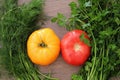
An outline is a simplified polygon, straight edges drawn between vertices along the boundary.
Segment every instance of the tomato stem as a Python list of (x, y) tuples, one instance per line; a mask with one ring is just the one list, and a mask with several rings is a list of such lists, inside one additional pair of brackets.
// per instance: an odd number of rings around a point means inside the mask
[(46, 45), (43, 41), (41, 44), (40, 42), (40, 46), (43, 47), (47, 47), (47, 43)]

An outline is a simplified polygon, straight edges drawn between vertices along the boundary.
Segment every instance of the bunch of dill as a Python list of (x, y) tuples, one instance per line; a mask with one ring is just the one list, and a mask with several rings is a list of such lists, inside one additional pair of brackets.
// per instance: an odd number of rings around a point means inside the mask
[(2, 5), (0, 7), (1, 14), (0, 15), (0, 38), (1, 44), (0, 44), (2, 47), (0, 49), (1, 63), (2, 67), (6, 67), (4, 68), (7, 69), (10, 75), (13, 75), (16, 80), (39, 80), (49, 78), (48, 76), (44, 75), (39, 72), (37, 67), (30, 61), (27, 55), (26, 48), (26, 43), (27, 39), (31, 32), (38, 28), (36, 25), (37, 18), (42, 16), (43, 12), (42, 13), (43, 0), (32, 0), (30, 3), (21, 5), (22, 6), (18, 6), (18, 0), (4, 0)]

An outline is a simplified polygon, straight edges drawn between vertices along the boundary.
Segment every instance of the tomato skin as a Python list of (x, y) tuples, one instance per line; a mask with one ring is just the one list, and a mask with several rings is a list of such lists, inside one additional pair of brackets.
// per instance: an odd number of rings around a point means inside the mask
[(52, 63), (56, 60), (59, 55), (60, 49), (60, 40), (53, 30), (49, 28), (42, 28), (44, 29), (40, 29), (33, 32), (29, 37), (27, 41), (27, 50), (28, 56), (33, 63), (40, 65), (48, 65)]
[(61, 41), (61, 50), (63, 59), (69, 64), (77, 66), (84, 64), (90, 55), (90, 53), (91, 47), (86, 44), (82, 41), (81, 42), (80, 37), (83, 33), (85, 36), (85, 38), (89, 40), (89, 37), (88, 36), (84, 31), (80, 30), (74, 30), (72, 31), (71, 31), (64, 35), (64, 36)]

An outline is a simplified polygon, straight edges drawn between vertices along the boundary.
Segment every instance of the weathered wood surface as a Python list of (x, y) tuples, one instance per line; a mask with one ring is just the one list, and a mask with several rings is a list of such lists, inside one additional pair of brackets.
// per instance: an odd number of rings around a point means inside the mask
[[(80, 68), (81, 67), (77, 67), (66, 64), (62, 58), (61, 55), (60, 55), (58, 59), (52, 64), (48, 66), (42, 66), (41, 65), (40, 70), (45, 73), (49, 72), (52, 73), (52, 76), (60, 79), (61, 80), (70, 80), (71, 78), (71, 74), (78, 72), (78, 71)], [(44, 11), (47, 16), (52, 17), (56, 16), (58, 13), (62, 13), (67, 17), (71, 16), (70, 15), (70, 9), (68, 5), (71, 1), (76, 1), (74, 0), (46, 0), (45, 2)], [(53, 29), (59, 37), (61, 39), (63, 36), (67, 31), (66, 32), (65, 28), (60, 27), (56, 24), (55, 23), (51, 23), (50, 19), (44, 23), (46, 24), (42, 26), (47, 27), (49, 27)]]

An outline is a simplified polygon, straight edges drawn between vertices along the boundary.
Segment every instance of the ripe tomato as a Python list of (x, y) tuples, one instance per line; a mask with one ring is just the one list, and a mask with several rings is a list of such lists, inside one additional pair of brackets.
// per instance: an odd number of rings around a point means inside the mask
[(91, 47), (89, 46), (87, 46), (89, 45), (83, 42), (85, 41), (81, 40), (80, 35), (81, 37), (84, 33), (84, 38), (90, 41), (88, 36), (84, 31), (80, 30), (74, 30), (72, 31), (71, 31), (64, 35), (64, 36), (61, 41), (61, 48), (63, 59), (68, 63), (72, 65), (74, 65), (78, 66), (84, 64), (88, 58), (90, 54)]
[(60, 47), (60, 41), (59, 39), (52, 29), (48, 28), (44, 28), (44, 29), (37, 30), (32, 33), (29, 37), (27, 43), (27, 52), (30, 59), (33, 63), (41, 65), (48, 65), (54, 62), (58, 56), (59, 55)]

